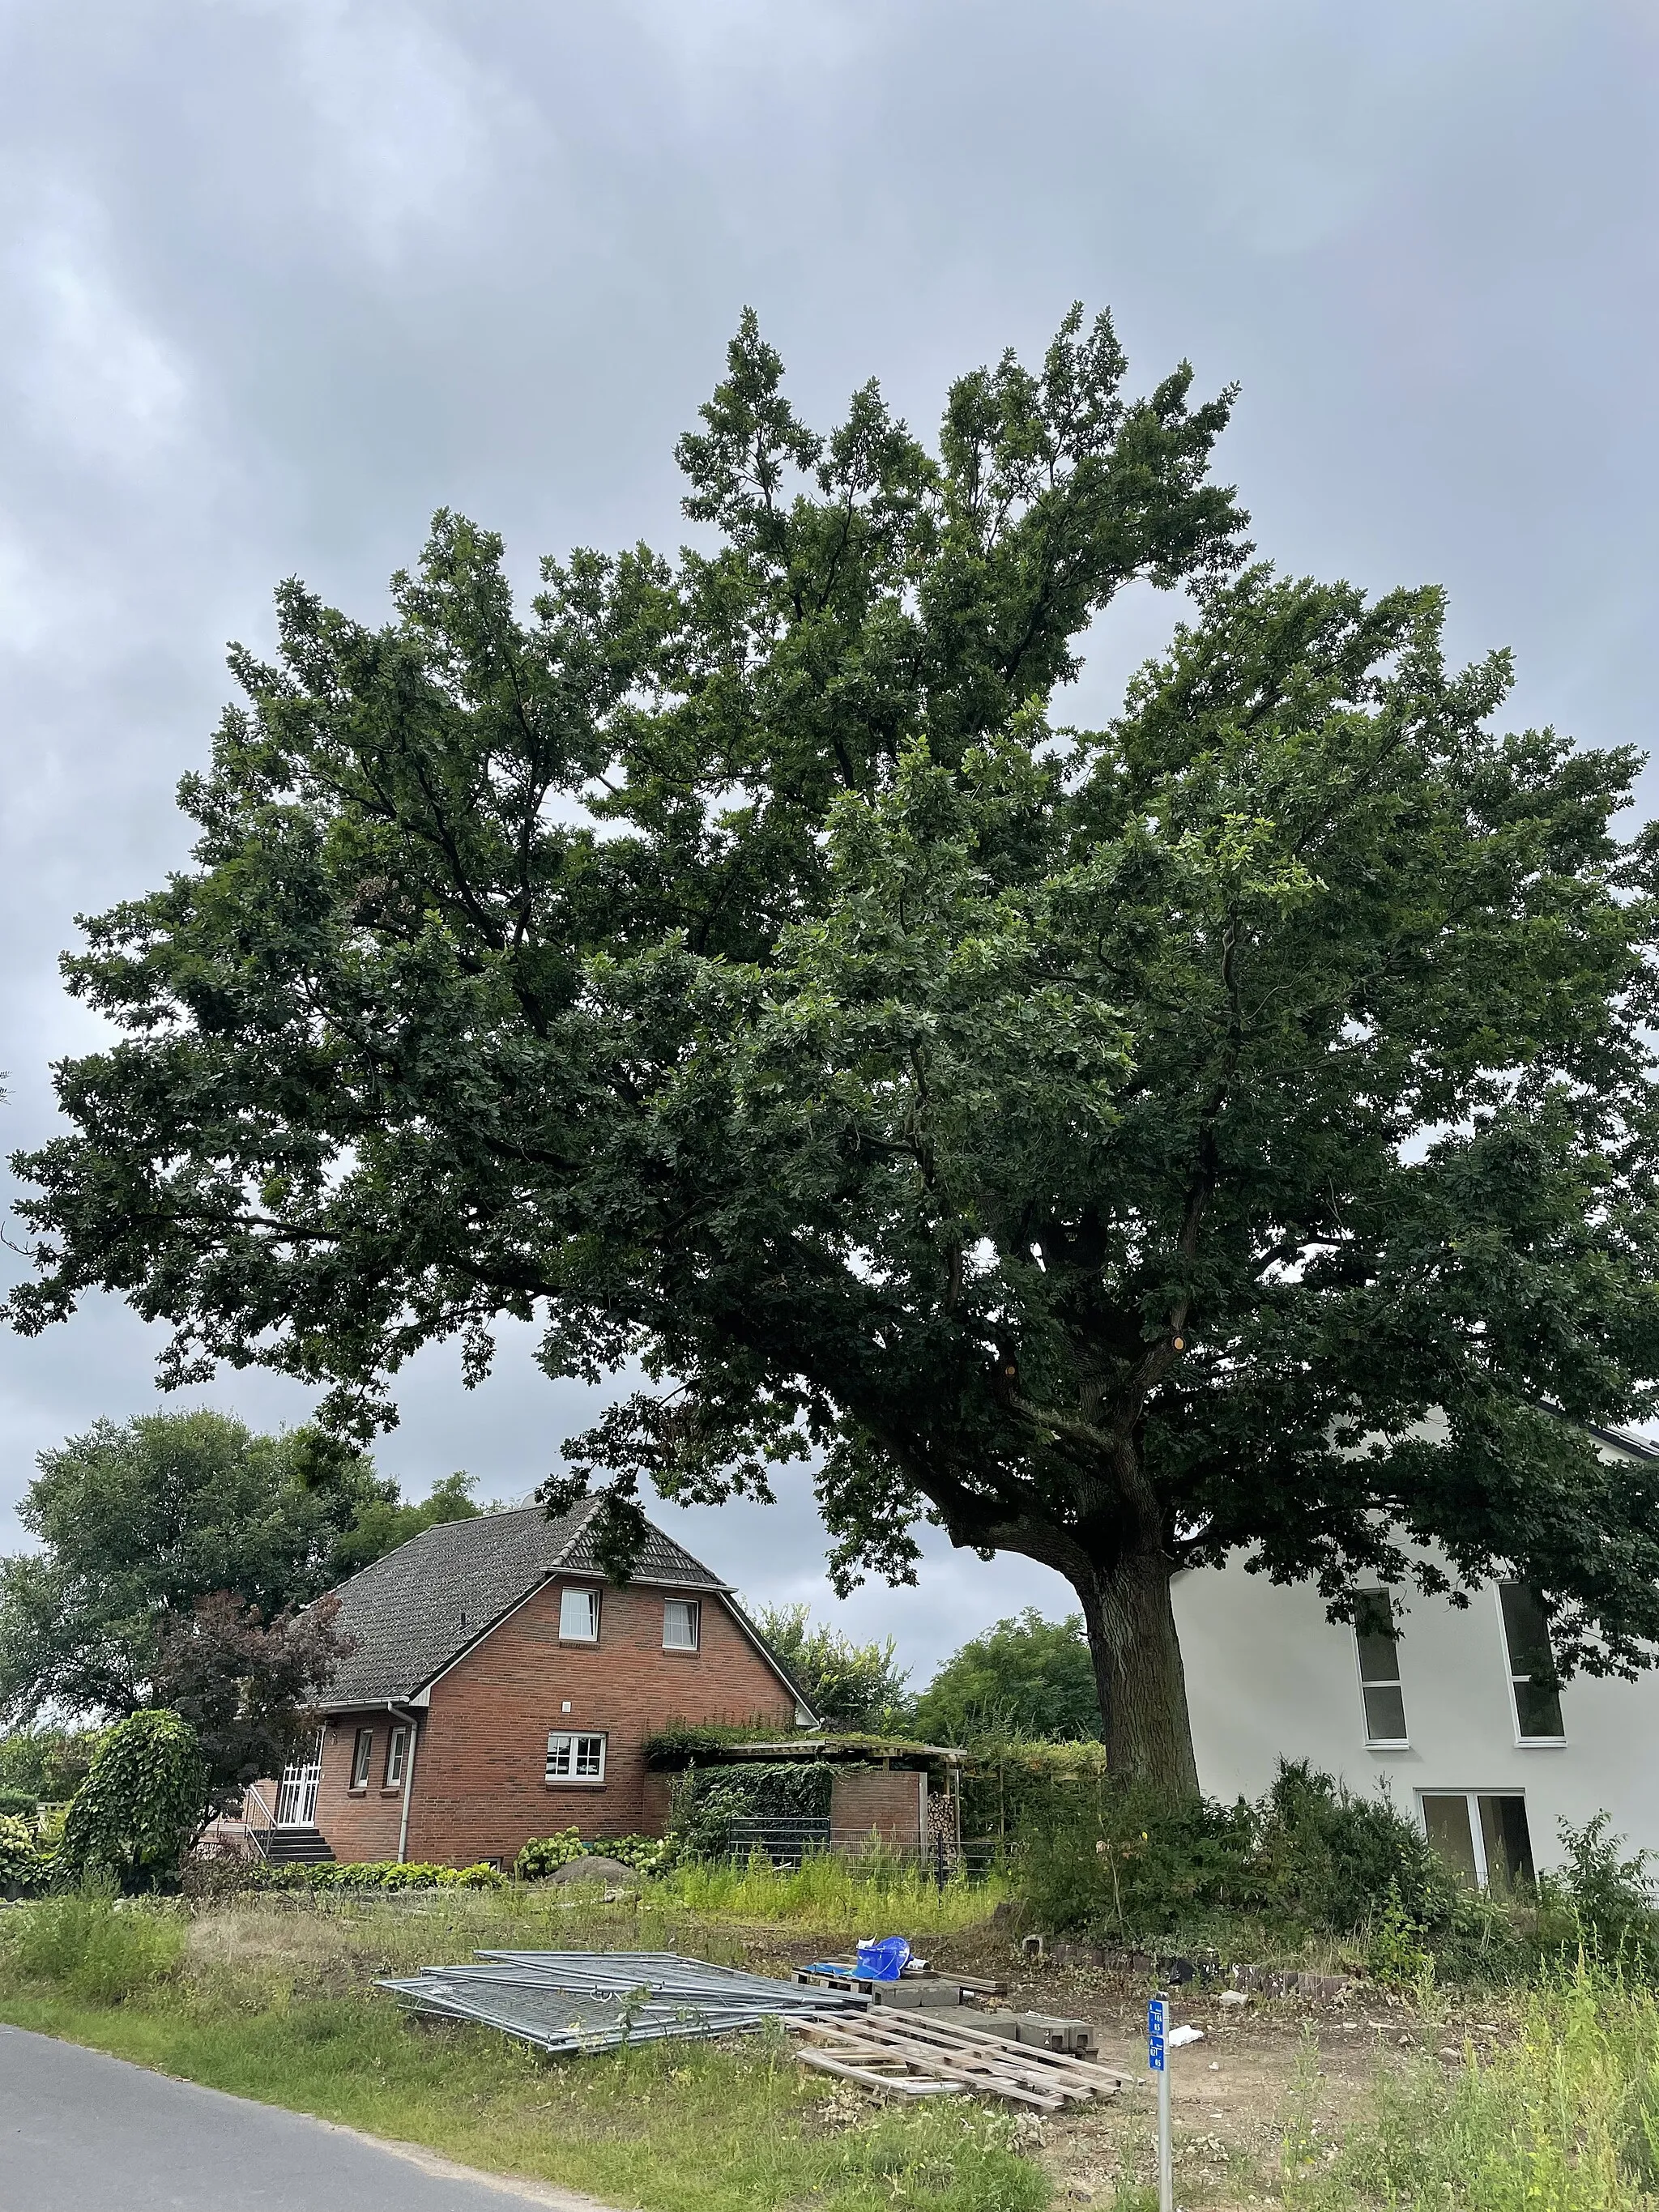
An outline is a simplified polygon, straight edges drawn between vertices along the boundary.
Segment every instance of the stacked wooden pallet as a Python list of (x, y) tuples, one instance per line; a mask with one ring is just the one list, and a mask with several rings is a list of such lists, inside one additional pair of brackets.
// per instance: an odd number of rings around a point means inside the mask
[(1046, 2113), (1115, 2095), (1128, 2083), (1128, 2075), (1073, 2056), (1019, 2044), (924, 2010), (874, 2008), (861, 2015), (789, 2024), (800, 2040), (798, 2055), (805, 2064), (880, 2094), (912, 2098), (945, 2094), (978, 2093)]

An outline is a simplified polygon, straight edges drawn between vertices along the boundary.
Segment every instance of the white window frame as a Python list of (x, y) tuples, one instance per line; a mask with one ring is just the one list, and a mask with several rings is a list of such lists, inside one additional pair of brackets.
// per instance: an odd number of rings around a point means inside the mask
[[(1516, 1748), (1562, 1749), (1567, 1745), (1564, 1709), (1560, 1732), (1552, 1735), (1528, 1735), (1522, 1732), (1518, 1686), (1531, 1681), (1531, 1674), (1516, 1674), (1502, 1601), (1504, 1587), (1526, 1587), (1513, 1577), (1508, 1581), (1492, 1584), (1499, 1638), (1509, 1691), (1512, 1724)], [(1545, 1637), (1553, 1666), (1553, 1642), (1546, 1613)], [(1558, 1688), (1557, 1701), (1560, 1708), (1560, 1695)]]
[(384, 1788), (390, 1789), (399, 1787), (403, 1781), (406, 1765), (409, 1730), (407, 1724), (396, 1724), (391, 1729), (388, 1740)]
[(374, 1730), (371, 1728), (357, 1728), (354, 1737), (349, 1789), (355, 1792), (368, 1790), (372, 1770)]
[[(577, 1786), (598, 1787), (605, 1784), (608, 1759), (608, 1734), (601, 1731), (562, 1729), (549, 1732), (544, 1779), (547, 1785), (561, 1787)], [(590, 1761), (588, 1771), (580, 1771), (579, 1762), (585, 1757)], [(582, 1752), (581, 1746), (598, 1746), (597, 1753)], [(562, 1755), (566, 1764), (562, 1770), (555, 1763)]]
[[(665, 1600), (663, 1644), (665, 1650), (695, 1653), (700, 1649), (701, 1605), (698, 1600), (670, 1597)], [(690, 1627), (689, 1639), (682, 1641), (672, 1640), (669, 1632), (670, 1620), (677, 1609), (685, 1617)]]
[[(1366, 1747), (1371, 1750), (1409, 1750), (1409, 1716), (1405, 1708), (1403, 1679), (1397, 1671), (1392, 1681), (1367, 1682), (1362, 1671), (1358, 1623), (1352, 1623), (1352, 1645)], [(1399, 1691), (1406, 1732), (1398, 1737), (1380, 1737), (1372, 1735), (1365, 1695), (1366, 1689), (1390, 1688)], [(1395, 1664), (1399, 1668), (1399, 1638), (1391, 1592), (1378, 1586), (1358, 1592), (1360, 1597), (1381, 1598), (1388, 1606), (1391, 1627), (1395, 1628)]]
[(1461, 1797), (1464, 1799), (1479, 1887), (1483, 1892), (1490, 1888), (1490, 1868), (1480, 1806), (1482, 1797), (1519, 1799), (1527, 1819), (1528, 1845), (1531, 1850), (1531, 1825), (1525, 1790), (1511, 1788), (1467, 1790), (1425, 1786), (1416, 1790), (1419, 1824), (1426, 1839), (1430, 1833), (1424, 1800), (1428, 1797)]
[[(599, 1642), (602, 1611), (600, 1592), (597, 1586), (567, 1584), (561, 1589), (560, 1602), (559, 1634), (561, 1643), (596, 1644)], [(578, 1601), (586, 1609), (590, 1625), (586, 1631), (570, 1626), (570, 1618)]]

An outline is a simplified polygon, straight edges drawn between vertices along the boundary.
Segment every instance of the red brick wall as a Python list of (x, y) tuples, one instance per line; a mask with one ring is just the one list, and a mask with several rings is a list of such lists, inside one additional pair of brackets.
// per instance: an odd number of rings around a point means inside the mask
[(923, 1838), (927, 1778), (921, 1772), (882, 1769), (837, 1770), (832, 1780), (831, 1814), (832, 1842), (836, 1849), (855, 1851), (867, 1847), (872, 1835), (890, 1848), (915, 1851), (921, 1847)]
[[(403, 1792), (400, 1786), (388, 1790), (384, 1785), (391, 1729), (401, 1723), (384, 1709), (333, 1716), (325, 1727), (315, 1821), (337, 1860), (341, 1863), (390, 1860), (398, 1858)], [(356, 1732), (359, 1726), (372, 1729), (374, 1736), (368, 1786), (359, 1792), (349, 1787)], [(416, 1786), (419, 1778), (417, 1757)]]
[[(641, 1745), (648, 1731), (669, 1720), (737, 1721), (763, 1715), (786, 1731), (793, 1727), (793, 1700), (716, 1596), (703, 1595), (698, 1652), (662, 1650), (664, 1591), (645, 1588), (603, 1590), (599, 1644), (562, 1644), (558, 1632), (560, 1584), (545, 1586), (433, 1686), (417, 1747), (406, 1853), (409, 1860), (460, 1865), (494, 1856), (510, 1862), (526, 1839), (574, 1826), (586, 1837), (661, 1832), (663, 1794), (647, 1782)], [(388, 1715), (334, 1716), (325, 1747), (317, 1823), (339, 1859), (396, 1857), (400, 1797), (380, 1793)], [(544, 1782), (547, 1735), (559, 1729), (608, 1734), (605, 1781), (600, 1785)], [(374, 1725), (376, 1737), (368, 1792), (354, 1795), (347, 1787), (356, 1727)]]

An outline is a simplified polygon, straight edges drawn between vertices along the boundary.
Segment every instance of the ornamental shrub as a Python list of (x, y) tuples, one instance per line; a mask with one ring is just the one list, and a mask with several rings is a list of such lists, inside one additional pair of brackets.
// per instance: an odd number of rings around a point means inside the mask
[(574, 1826), (545, 1838), (528, 1839), (516, 1858), (514, 1871), (520, 1880), (543, 1880), (561, 1867), (586, 1854), (588, 1848), (583, 1842)]
[(0, 1814), (0, 1897), (29, 1897), (44, 1888), (51, 1863), (36, 1847), (32, 1822), (7, 1814)]
[(194, 1731), (175, 1711), (158, 1709), (137, 1712), (108, 1733), (69, 1808), (58, 1858), (63, 1869), (76, 1879), (105, 1869), (125, 1894), (177, 1887), (185, 1852), (201, 1826), (207, 1802), (209, 1772)]
[(586, 1847), (591, 1855), (611, 1858), (647, 1876), (662, 1875), (672, 1869), (678, 1855), (675, 1844), (666, 1838), (656, 1838), (637, 1833), (617, 1838), (592, 1840)]

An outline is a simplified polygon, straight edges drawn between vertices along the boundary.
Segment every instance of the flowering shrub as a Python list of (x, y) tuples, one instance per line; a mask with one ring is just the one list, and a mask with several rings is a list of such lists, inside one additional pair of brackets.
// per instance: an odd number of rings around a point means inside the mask
[(545, 1838), (530, 1839), (521, 1849), (515, 1863), (515, 1872), (521, 1880), (539, 1880), (587, 1853), (587, 1849), (574, 1826), (565, 1831)]
[(0, 1895), (31, 1896), (45, 1887), (51, 1862), (36, 1847), (31, 1824), (21, 1818), (0, 1814)]

